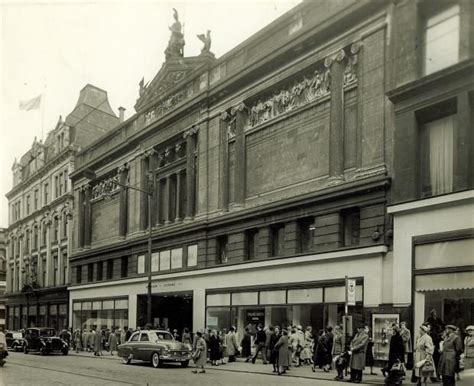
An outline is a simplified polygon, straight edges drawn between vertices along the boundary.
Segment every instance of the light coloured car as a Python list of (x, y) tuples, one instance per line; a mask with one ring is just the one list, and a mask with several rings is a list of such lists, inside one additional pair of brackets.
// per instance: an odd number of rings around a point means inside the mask
[(144, 330), (133, 333), (128, 341), (118, 346), (118, 354), (122, 359), (124, 364), (129, 364), (134, 360), (146, 361), (151, 363), (153, 367), (158, 368), (164, 362), (169, 362), (180, 363), (182, 367), (187, 367), (191, 358), (191, 350), (189, 346), (185, 344), (175, 340), (172, 334), (166, 331), (160, 330)]

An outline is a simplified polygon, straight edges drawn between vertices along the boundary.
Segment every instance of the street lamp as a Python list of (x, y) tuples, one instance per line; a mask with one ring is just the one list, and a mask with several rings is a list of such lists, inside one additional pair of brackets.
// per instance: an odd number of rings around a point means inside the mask
[[(151, 200), (153, 193), (153, 188), (150, 190), (146, 190), (138, 188), (115, 181), (115, 184), (126, 189), (131, 189), (143, 193), (147, 195), (148, 208), (147, 212), (148, 222), (148, 237), (147, 241), (148, 245), (147, 251), (148, 269), (147, 298), (147, 324), (152, 325), (152, 289), (151, 269), (152, 253), (152, 237), (151, 214)], [(92, 181), (96, 181), (96, 175), (94, 171), (90, 169), (85, 169), (83, 172), (83, 176), (88, 179)]]

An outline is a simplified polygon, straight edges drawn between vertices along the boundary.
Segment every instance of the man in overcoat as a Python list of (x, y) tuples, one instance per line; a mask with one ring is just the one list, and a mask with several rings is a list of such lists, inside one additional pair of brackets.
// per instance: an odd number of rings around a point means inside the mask
[(228, 333), (225, 338), (226, 344), (227, 355), (229, 359), (228, 360), (229, 364), (230, 362), (234, 362), (236, 361), (235, 357), (238, 350), (238, 347), (235, 332), (235, 327), (231, 327)]
[(358, 331), (351, 342), (350, 347), (350, 352), (351, 357), (350, 362), (351, 373), (350, 382), (359, 383), (362, 381), (363, 369), (364, 371), (366, 356), (366, 350), (368, 342), (368, 335), (365, 329), (365, 325), (361, 324), (358, 328)]
[(440, 359), (439, 364), (439, 374), (442, 378), (443, 386), (455, 386), (455, 375), (456, 371), (457, 363), (459, 356), (462, 352), (462, 343), (459, 337), (455, 332), (457, 327), (453, 325), (446, 325), (445, 330), (446, 336), (442, 346), (442, 350)]

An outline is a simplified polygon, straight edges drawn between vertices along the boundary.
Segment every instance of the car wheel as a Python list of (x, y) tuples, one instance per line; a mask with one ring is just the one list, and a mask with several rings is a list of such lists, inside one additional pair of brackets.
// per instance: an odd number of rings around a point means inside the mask
[(41, 355), (47, 355), (47, 350), (46, 349), (42, 347), (40, 350)]
[(131, 362), (131, 355), (127, 355), (129, 356), (123, 356), (122, 358), (122, 362), (125, 364), (130, 364)]
[(62, 350), (62, 354), (64, 355), (68, 355), (68, 349), (66, 348)]
[(159, 355), (156, 351), (154, 354), (153, 352), (151, 359), (151, 363), (154, 368), (158, 368), (160, 365), (160, 360)]
[(189, 360), (187, 360), (182, 362), (181, 361), (181, 366), (184, 368), (188, 367), (189, 363)]
[(25, 347), (24, 345), (23, 350), (24, 354), (28, 354), (29, 351), (26, 345)]

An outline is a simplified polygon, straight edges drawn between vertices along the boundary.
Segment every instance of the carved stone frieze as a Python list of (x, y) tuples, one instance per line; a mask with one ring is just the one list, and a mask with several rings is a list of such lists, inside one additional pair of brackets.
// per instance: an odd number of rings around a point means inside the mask
[(95, 185), (92, 189), (92, 200), (98, 200), (111, 195), (119, 191), (120, 187), (119, 184), (118, 175), (114, 175), (102, 180)]
[(344, 77), (343, 82), (344, 86), (346, 86), (355, 83), (358, 79), (357, 75), (358, 71), (358, 52), (360, 51), (361, 45), (360, 43), (353, 43), (350, 49), (350, 55), (347, 56), (347, 60), (344, 72)]
[(198, 125), (194, 125), (183, 133), (183, 138), (187, 138), (188, 136), (192, 136), (198, 133), (199, 129), (199, 127)]
[(147, 112), (144, 114), (145, 124), (148, 124), (154, 121), (164, 115), (185, 99), (187, 94), (186, 90), (180, 90), (180, 91), (170, 96), (163, 100), (156, 106)]

